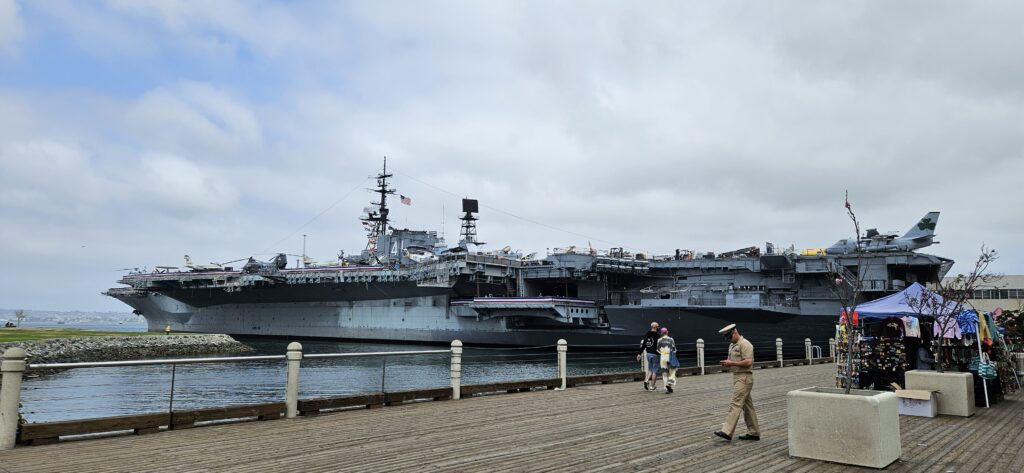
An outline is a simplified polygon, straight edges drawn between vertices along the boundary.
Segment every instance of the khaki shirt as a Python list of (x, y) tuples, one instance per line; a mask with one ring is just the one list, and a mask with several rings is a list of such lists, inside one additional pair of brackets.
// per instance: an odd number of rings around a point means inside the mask
[[(738, 342), (730, 344), (729, 349), (729, 361), (739, 362), (745, 359), (749, 359), (753, 362), (754, 354), (753, 347), (751, 343), (741, 336)], [(734, 373), (752, 373), (752, 367), (729, 366), (730, 371)]]

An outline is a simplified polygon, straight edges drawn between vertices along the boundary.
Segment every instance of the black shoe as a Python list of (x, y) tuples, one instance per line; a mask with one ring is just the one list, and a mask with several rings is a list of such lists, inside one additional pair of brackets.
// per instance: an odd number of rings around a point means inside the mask
[(743, 440), (748, 440), (759, 441), (760, 439), (759, 435), (745, 434), (739, 437), (738, 438), (738, 439)]
[(650, 390), (649, 382), (645, 380), (644, 383), (644, 390)]
[(714, 434), (715, 435), (724, 439), (728, 441), (732, 441), (732, 436), (721, 431), (715, 431)]
[(668, 393), (673, 393), (673, 387), (670, 385), (666, 385), (667, 394)]

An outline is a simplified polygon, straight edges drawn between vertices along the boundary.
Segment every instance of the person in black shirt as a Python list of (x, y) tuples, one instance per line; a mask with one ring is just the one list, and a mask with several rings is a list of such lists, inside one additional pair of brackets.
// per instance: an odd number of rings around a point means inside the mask
[(645, 334), (640, 346), (641, 350), (637, 357), (638, 361), (646, 360), (646, 375), (644, 383), (645, 390), (656, 391), (656, 385), (657, 375), (659, 367), (660, 355), (657, 348), (658, 339), (660, 338), (659, 330), (660, 326), (657, 322), (652, 322), (650, 331)]
[(902, 319), (895, 317), (890, 317), (883, 320), (879, 336), (892, 339), (903, 339), (905, 332), (905, 328)]

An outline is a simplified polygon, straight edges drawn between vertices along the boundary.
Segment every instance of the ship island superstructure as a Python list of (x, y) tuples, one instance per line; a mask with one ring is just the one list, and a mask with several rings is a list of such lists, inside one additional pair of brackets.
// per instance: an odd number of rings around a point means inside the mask
[[(541, 258), (510, 250), (480, 251), (476, 235), (478, 201), (464, 198), (459, 245), (449, 248), (435, 231), (392, 228), (386, 198), (394, 194), (386, 167), (376, 178), (378, 199), (361, 219), (368, 235), (366, 248), (356, 255), (340, 255), (336, 261), (317, 263), (303, 256), (303, 265), (290, 268), (284, 253), (266, 263), (250, 258), (238, 269), (222, 265), (190, 266), (184, 270), (168, 267), (126, 274), (119, 282), (127, 287), (112, 288), (104, 293), (125, 302), (146, 319), (149, 329), (241, 335), (439, 343), (459, 339), (468, 344), (544, 346), (565, 338), (570, 344), (600, 347), (635, 346), (652, 320), (670, 328), (676, 340), (717, 340), (717, 330), (728, 323), (739, 323), (755, 345), (772, 346), (775, 338), (822, 341), (832, 336), (840, 307), (828, 280), (836, 274), (860, 273), (866, 301), (893, 293), (914, 282), (928, 283), (940, 280), (953, 265), (951, 260), (892, 245), (883, 251), (856, 252), (821, 250), (798, 252), (769, 245), (716, 254), (677, 250), (673, 254), (654, 256), (614, 248), (606, 250), (559, 248)], [(924, 224), (930, 240), (938, 213)]]

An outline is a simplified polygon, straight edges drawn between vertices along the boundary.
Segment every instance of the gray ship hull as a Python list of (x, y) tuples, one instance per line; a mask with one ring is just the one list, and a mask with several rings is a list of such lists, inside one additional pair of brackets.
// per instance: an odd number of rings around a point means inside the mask
[(509, 318), (482, 319), (468, 314), (459, 307), (452, 307), (446, 295), (356, 301), (316, 302), (245, 303), (195, 307), (159, 293), (136, 293), (115, 296), (143, 313), (150, 331), (163, 331), (168, 327), (175, 332), (224, 333), (240, 336), (315, 338), (444, 344), (457, 339), (467, 344), (517, 346), (549, 346), (564, 338), (571, 346), (612, 349), (631, 349), (637, 346), (652, 320), (668, 327), (683, 352), (692, 352), (697, 338), (704, 339), (708, 353), (721, 352), (726, 344), (716, 331), (726, 324), (737, 323), (745, 335), (754, 343), (760, 357), (775, 356), (775, 338), (783, 338), (787, 355), (803, 354), (803, 339), (808, 338), (827, 352), (827, 342), (834, 330), (835, 317), (823, 315), (806, 315), (751, 309), (718, 308), (705, 309), (627, 306), (605, 306), (610, 327), (599, 329), (584, 329), (573, 327), (527, 328), (513, 327)]
[[(230, 335), (336, 339), (345, 340), (447, 344), (457, 339), (467, 344), (519, 346), (554, 346), (559, 339), (566, 339), (571, 345), (615, 345), (613, 331), (606, 329), (565, 329), (554, 325), (549, 328), (515, 328), (506, 318), (479, 319), (449, 305), (447, 296), (426, 296), (395, 299), (332, 302), (242, 303), (196, 308), (159, 293), (114, 296), (143, 313), (150, 331), (164, 331), (168, 326), (174, 332), (223, 333)], [(620, 342), (633, 346), (638, 338), (633, 335), (621, 338)]]

